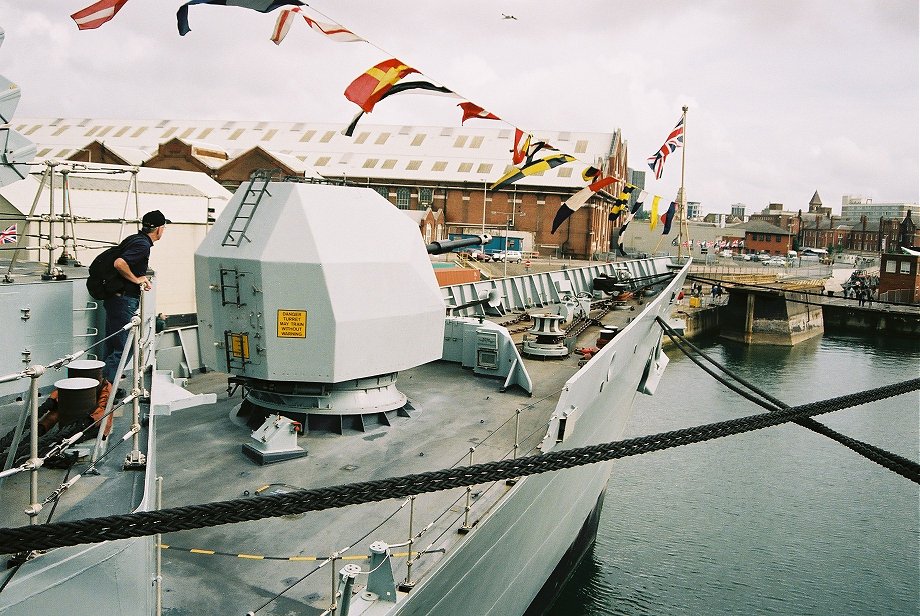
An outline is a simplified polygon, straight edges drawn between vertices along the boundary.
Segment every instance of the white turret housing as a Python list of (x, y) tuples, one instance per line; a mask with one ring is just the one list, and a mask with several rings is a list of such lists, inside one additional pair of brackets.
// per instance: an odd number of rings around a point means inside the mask
[(329, 384), (393, 373), (441, 358), (443, 341), (444, 306), (424, 244), (415, 223), (371, 189), (364, 188), (281, 182), (255, 183), (251, 186), (245, 182), (224, 210), (195, 254), (196, 293), (202, 341), (212, 337), (214, 354), (203, 358), (206, 364), (239, 376), (269, 381)]

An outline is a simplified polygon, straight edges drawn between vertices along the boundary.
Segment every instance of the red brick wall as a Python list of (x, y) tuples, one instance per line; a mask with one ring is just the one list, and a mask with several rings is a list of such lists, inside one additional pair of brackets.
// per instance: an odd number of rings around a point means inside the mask
[[(879, 293), (900, 290), (913, 290), (912, 302), (920, 302), (920, 257), (911, 255), (891, 254), (883, 254), (879, 274)], [(908, 273), (901, 273), (906, 264)], [(887, 271), (893, 267), (894, 271)]]

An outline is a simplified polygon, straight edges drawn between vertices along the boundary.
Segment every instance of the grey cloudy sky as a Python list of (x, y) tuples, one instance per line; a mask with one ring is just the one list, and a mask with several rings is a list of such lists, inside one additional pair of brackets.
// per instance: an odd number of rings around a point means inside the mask
[[(331, 17), (376, 45), (332, 43), (297, 21), (280, 47), (268, 41), (276, 17), (238, 8), (193, 5), (188, 12), (192, 33), (179, 37), (174, 14), (181, 0), (130, 0), (111, 22), (94, 31), (79, 32), (68, 15), (92, 0), (0, 0), (0, 25), (7, 33), (0, 53), (0, 72), (23, 88), (17, 117), (87, 117), (121, 119), (216, 119), (349, 122), (357, 108), (341, 95), (350, 80), (390, 54), (524, 130), (621, 131), (628, 143), (630, 167), (643, 169), (688, 104), (687, 149), (687, 199), (702, 202), (704, 211), (728, 211), (731, 203), (744, 202), (751, 213), (777, 201), (792, 209), (805, 208), (815, 189), (838, 212), (843, 194), (870, 196), (877, 202), (918, 201), (918, 91), (918, 3), (914, 0), (659, 0), (592, 0), (561, 2), (538, 0), (467, 0), (455, 2), (327, 0), (310, 4), (317, 18)], [(381, 104), (365, 122), (457, 126), (456, 100), (406, 95)], [(647, 189), (671, 199), (680, 183), (680, 157), (669, 158), (660, 182), (648, 175)]]

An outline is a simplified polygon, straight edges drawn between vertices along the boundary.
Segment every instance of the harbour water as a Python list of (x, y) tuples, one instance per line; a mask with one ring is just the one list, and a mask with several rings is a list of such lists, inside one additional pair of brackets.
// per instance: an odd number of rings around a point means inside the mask
[[(841, 614), (920, 615), (920, 492), (917, 485), (804, 428), (791, 424), (619, 461), (609, 485), (596, 543), (549, 614), (553, 616), (689, 614), (837, 615)], [(916, 377), (920, 374), (920, 347), (915, 340), (827, 336), (792, 347), (750, 347), (713, 340), (697, 344), (730, 369), (792, 406)], [(627, 436), (639, 436), (757, 413), (762, 409), (724, 388), (672, 347), (667, 372), (654, 398), (639, 396)], [(815, 418), (838, 431), (915, 460), (920, 459), (920, 399), (915, 393)]]

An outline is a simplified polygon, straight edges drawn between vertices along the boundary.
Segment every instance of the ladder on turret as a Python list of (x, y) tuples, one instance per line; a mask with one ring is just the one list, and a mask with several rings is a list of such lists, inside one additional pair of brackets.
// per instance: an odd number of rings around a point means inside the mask
[(244, 197), (240, 203), (232, 221), (222, 242), (222, 246), (239, 246), (244, 239), (251, 243), (251, 239), (246, 236), (246, 232), (255, 214), (257, 207), (265, 195), (271, 196), (267, 189), (272, 176), (268, 171), (256, 170), (252, 175)]

